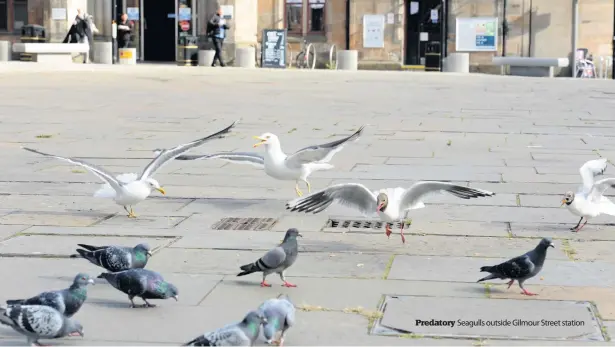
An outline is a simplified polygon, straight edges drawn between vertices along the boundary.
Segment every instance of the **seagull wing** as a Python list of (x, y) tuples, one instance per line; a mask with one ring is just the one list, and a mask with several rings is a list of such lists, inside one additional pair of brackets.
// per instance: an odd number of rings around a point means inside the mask
[(365, 126), (361, 126), (355, 133), (345, 138), (321, 145), (315, 145), (304, 148), (287, 157), (286, 162), (287, 166), (293, 168), (297, 168), (304, 164), (317, 162), (328, 163), (336, 153), (343, 149), (345, 144), (350, 141), (357, 140), (360, 136)]
[(604, 194), (608, 188), (615, 188), (615, 178), (607, 178), (595, 182), (592, 187), (588, 194), (589, 201), (598, 202), (602, 199)]
[(265, 164), (264, 163), (264, 157), (261, 155), (256, 153), (238, 152), (222, 152), (218, 153), (198, 155), (181, 155), (175, 158), (177, 160), (199, 160), (218, 159), (233, 163), (244, 164), (248, 164), (263, 168)]
[(360, 184), (349, 183), (330, 186), (330, 187), (313, 193), (307, 196), (295, 199), (286, 204), (286, 208), (291, 211), (320, 213), (335, 201), (346, 206), (355, 208), (366, 214), (370, 214), (376, 211), (377, 205), (376, 195), (366, 187)]
[(169, 161), (181, 155), (181, 154), (201, 145), (212, 139), (223, 138), (225, 134), (229, 133), (231, 130), (239, 121), (235, 121), (229, 126), (224, 129), (206, 137), (184, 144), (179, 145), (171, 149), (164, 149), (147, 165), (138, 180), (153, 176), (154, 173)]
[(54, 158), (66, 161), (71, 163), (75, 165), (81, 166), (85, 168), (110, 185), (115, 191), (119, 191), (123, 184), (119, 181), (110, 173), (102, 168), (78, 159), (74, 158), (68, 158), (41, 152), (30, 148), (22, 147), (25, 150), (45, 156)]
[(600, 158), (602, 159), (591, 160), (586, 162), (579, 170), (580, 174), (582, 178), (583, 185), (582, 190), (583, 193), (588, 194), (592, 189), (594, 182), (595, 177), (603, 174), (607, 167), (607, 158)]
[(465, 187), (446, 182), (432, 181), (421, 181), (416, 183), (402, 194), (400, 200), (400, 212), (410, 208), (421, 202), (423, 198), (430, 194), (438, 192), (445, 192), (453, 195), (459, 198), (466, 199), (481, 197), (491, 196), (495, 195), (495, 193), (480, 189)]

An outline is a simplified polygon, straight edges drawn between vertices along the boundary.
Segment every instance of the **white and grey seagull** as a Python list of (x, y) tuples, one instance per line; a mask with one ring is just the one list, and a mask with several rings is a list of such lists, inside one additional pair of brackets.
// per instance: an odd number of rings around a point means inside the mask
[(76, 158), (69, 158), (41, 152), (30, 148), (22, 147), (25, 150), (45, 156), (51, 157), (67, 161), (73, 164), (81, 166), (88, 170), (101, 179), (106, 182), (99, 190), (94, 193), (94, 197), (111, 198), (119, 205), (123, 207), (128, 213), (128, 218), (136, 218), (132, 206), (146, 199), (154, 189), (165, 195), (165, 191), (156, 180), (152, 178), (155, 172), (171, 160), (193, 148), (201, 145), (212, 139), (221, 138), (230, 131), (239, 122), (237, 121), (224, 129), (206, 137), (184, 144), (179, 145), (173, 148), (161, 150), (159, 154), (146, 166), (140, 176), (134, 173), (122, 174), (115, 177), (105, 169)]
[(381, 220), (387, 223), (386, 228), (386, 234), (389, 238), (391, 233), (390, 223), (401, 221), (401, 227), (400, 231), (402, 242), (406, 243), (403, 232), (404, 222), (408, 215), (409, 210), (422, 208), (426, 207), (422, 201), (428, 194), (439, 192), (446, 192), (459, 198), (466, 199), (491, 196), (495, 195), (495, 193), (480, 189), (461, 186), (446, 182), (434, 181), (419, 181), (408, 189), (400, 188), (387, 188), (372, 192), (362, 184), (353, 183), (337, 184), (304, 197), (296, 199), (287, 203), (286, 208), (291, 211), (320, 213), (335, 201), (343, 205), (357, 209), (365, 214), (377, 213)]
[(357, 140), (361, 136), (364, 126), (361, 126), (356, 132), (349, 136), (326, 144), (310, 146), (299, 150), (291, 155), (287, 155), (282, 151), (279, 139), (277, 136), (271, 133), (266, 133), (255, 137), (259, 142), (252, 147), (265, 146), (265, 154), (261, 155), (257, 153), (237, 152), (223, 152), (211, 154), (197, 155), (183, 155), (176, 158), (176, 160), (196, 160), (219, 159), (235, 163), (248, 164), (262, 168), (264, 168), (266, 174), (278, 180), (292, 180), (296, 182), (295, 189), (298, 196), (304, 195), (299, 187), (299, 181), (305, 182), (309, 193), (311, 192), (311, 185), (307, 179), (310, 174), (315, 171), (332, 169), (334, 166), (328, 163), (336, 153), (340, 151), (346, 143)]
[[(580, 217), (580, 219), (576, 226), (569, 229), (575, 232), (580, 231), (587, 223), (589, 219), (604, 214), (615, 216), (615, 204), (609, 199), (603, 195), (608, 188), (615, 187), (615, 178), (605, 178), (594, 182), (594, 178), (604, 173), (607, 167), (607, 158), (598, 159), (588, 161), (579, 169), (583, 184), (579, 189), (577, 193), (570, 191), (566, 192), (564, 197), (561, 202), (561, 206), (566, 205), (567, 209), (573, 214)], [(585, 223), (581, 224), (585, 217)]]

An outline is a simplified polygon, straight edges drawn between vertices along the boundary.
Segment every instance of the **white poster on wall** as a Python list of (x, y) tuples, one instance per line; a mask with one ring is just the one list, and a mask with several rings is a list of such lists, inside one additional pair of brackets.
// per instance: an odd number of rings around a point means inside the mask
[(384, 48), (384, 35), (385, 15), (364, 15), (363, 20), (363, 48)]
[(231, 19), (233, 18), (234, 6), (232, 5), (220, 5), (222, 17), (225, 19)]
[(487, 51), (497, 51), (498, 43), (498, 17), (469, 17), (465, 18), (461, 17), (456, 17), (456, 50), (460, 52)]
[(66, 8), (52, 8), (52, 20), (66, 20), (67, 18), (67, 12)]

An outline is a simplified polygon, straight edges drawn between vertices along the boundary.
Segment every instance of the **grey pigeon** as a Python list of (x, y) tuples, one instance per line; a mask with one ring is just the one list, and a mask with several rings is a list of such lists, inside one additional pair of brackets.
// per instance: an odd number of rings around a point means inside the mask
[(485, 266), (480, 268), (480, 272), (489, 272), (489, 275), (477, 281), (478, 282), (493, 279), (511, 279), (508, 283), (508, 288), (517, 280), (520, 287), (525, 295), (537, 295), (526, 290), (523, 285), (524, 281), (537, 275), (541, 270), (545, 261), (548, 247), (555, 247), (550, 238), (543, 238), (536, 248), (522, 255), (509, 260), (503, 263), (493, 266)]
[(236, 276), (243, 276), (257, 272), (263, 272), (263, 279), (261, 283), (261, 287), (271, 287), (271, 285), (266, 282), (266, 278), (269, 274), (278, 273), (284, 283), (283, 286), (288, 287), (296, 287), (296, 285), (287, 282), (285, 278), (285, 270), (292, 266), (297, 259), (298, 251), (297, 237), (303, 237), (296, 228), (292, 228), (287, 231), (281, 244), (268, 252), (254, 263), (246, 264), (239, 268), (243, 271)]
[(67, 317), (72, 317), (81, 308), (87, 297), (87, 284), (94, 284), (94, 280), (88, 275), (80, 272), (75, 278), (71, 286), (67, 289), (44, 292), (28, 299), (8, 300), (6, 302), (8, 306), (23, 305), (42, 305), (52, 307)]
[(165, 281), (161, 275), (153, 271), (144, 269), (132, 269), (114, 273), (102, 273), (96, 278), (103, 278), (115, 288), (127, 294), (131, 302), (131, 308), (137, 308), (133, 301), (134, 297), (139, 297), (143, 299), (146, 307), (155, 307), (155, 305), (149, 303), (146, 299), (167, 299), (173, 297), (177, 302), (178, 298), (178, 289), (172, 284)]
[[(275, 343), (282, 347), (287, 330), (295, 324), (295, 314), (296, 310), (289, 297), (285, 294), (281, 294), (276, 298), (265, 301), (257, 310), (262, 313), (266, 320), (266, 322), (263, 327), (263, 334), (268, 344)], [(273, 339), (278, 332), (282, 332), (278, 341), (273, 341)]]
[(17, 332), (26, 336), (28, 345), (33, 344), (39, 346), (44, 346), (37, 340), (42, 339), (52, 339), (78, 335), (84, 337), (82, 326), (78, 322), (66, 317), (52, 307), (40, 305), (17, 305), (6, 308), (0, 308), (0, 323), (11, 327)]
[(253, 346), (260, 333), (260, 326), (266, 322), (266, 318), (260, 313), (256, 311), (250, 311), (241, 322), (227, 325), (217, 330), (203, 334), (183, 345), (184, 346)]
[(73, 258), (83, 257), (95, 265), (102, 267), (111, 272), (117, 272), (135, 268), (144, 268), (147, 263), (148, 259), (152, 254), (148, 244), (142, 243), (133, 248), (117, 246), (94, 246), (83, 244), (78, 244), (82, 249), (75, 249), (79, 253), (69, 256)]

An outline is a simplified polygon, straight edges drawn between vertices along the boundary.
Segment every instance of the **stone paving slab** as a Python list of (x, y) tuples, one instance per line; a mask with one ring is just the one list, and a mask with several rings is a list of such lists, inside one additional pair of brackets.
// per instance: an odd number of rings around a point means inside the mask
[[(124, 237), (180, 237), (183, 235), (176, 229), (171, 229), (149, 228), (142, 226), (137, 227), (129, 225), (117, 227), (115, 226), (106, 226), (108, 227), (97, 225), (99, 226), (87, 227), (67, 227), (45, 226), (31, 226), (22, 230), (22, 234), (73, 236), (77, 235), (90, 236), (102, 236), (107, 237), (111, 236)], [(22, 227), (20, 226), (2, 226), (5, 227)]]
[(96, 211), (97, 212), (92, 211), (88, 212), (79, 212), (79, 214), (72, 212), (15, 212), (3, 215), (0, 219), (0, 224), (11, 225), (38, 225), (61, 226), (88, 226), (99, 222), (110, 216)]

